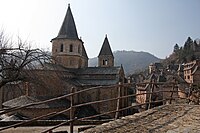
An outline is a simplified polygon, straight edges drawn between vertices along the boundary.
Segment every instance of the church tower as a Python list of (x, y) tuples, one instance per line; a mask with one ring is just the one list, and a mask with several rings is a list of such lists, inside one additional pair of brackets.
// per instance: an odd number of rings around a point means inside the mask
[(102, 47), (98, 56), (98, 66), (101, 67), (113, 67), (114, 65), (114, 58), (110, 45), (108, 40), (107, 35), (106, 36), (103, 43)]
[(67, 12), (61, 27), (59, 32), (56, 38), (54, 38), (51, 40), (52, 44), (52, 55), (55, 60), (55, 64), (59, 64), (67, 68), (81, 68), (88, 67), (88, 57), (84, 47), (83, 42), (82, 40), (78, 38), (78, 36), (75, 23), (70, 7), (70, 5), (68, 5), (68, 7)]

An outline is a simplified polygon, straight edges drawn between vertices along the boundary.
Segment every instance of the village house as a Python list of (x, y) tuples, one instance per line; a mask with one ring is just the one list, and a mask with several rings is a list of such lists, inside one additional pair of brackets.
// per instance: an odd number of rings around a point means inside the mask
[[(144, 104), (148, 102), (153, 101), (161, 100), (165, 99), (165, 101), (157, 103), (158, 104), (152, 104), (151, 107), (162, 104), (168, 103), (170, 100), (170, 98), (177, 98), (179, 97), (186, 98), (187, 96), (185, 92), (185, 89), (188, 88), (188, 83), (179, 75), (180, 73), (180, 69), (177, 69), (177, 71), (175, 74), (174, 71), (168, 71), (162, 72), (158, 74), (154, 72), (142, 83), (137, 83), (136, 86), (136, 94), (140, 94), (136, 96), (136, 103), (140, 104)], [(142, 107), (146, 109), (148, 108), (148, 104), (147, 104)], [(171, 91), (175, 91), (177, 92), (173, 92), (173, 95)], [(154, 92), (152, 95), (149, 93)], [(146, 93), (147, 94), (142, 94), (142, 93)], [(160, 91), (162, 92), (157, 92)]]
[[(18, 88), (13, 90), (14, 86), (10, 84), (4, 87), (4, 101), (3, 105), (5, 109), (6, 108), (18, 106), (44, 100), (51, 98), (69, 94), (72, 87), (77, 91), (83, 90), (92, 87), (103, 86), (104, 88), (94, 90), (75, 95), (74, 100), (75, 104), (86, 103), (92, 101), (100, 100), (117, 97), (118, 95), (118, 91), (117, 87), (108, 88), (107, 86), (119, 84), (119, 83), (123, 85), (126, 81), (124, 71), (122, 66), (114, 66), (114, 58), (108, 39), (107, 35), (106, 35), (102, 46), (98, 56), (98, 67), (88, 67), (88, 58), (87, 53), (85, 49), (83, 41), (78, 37), (77, 31), (74, 19), (69, 4), (66, 15), (57, 36), (51, 40), (52, 46), (52, 56), (54, 59), (54, 64), (46, 63), (43, 68), (31, 71), (30, 82), (18, 82)], [(26, 117), (31, 118), (46, 114), (53, 111), (57, 111), (65, 109), (69, 107), (70, 103), (70, 99), (62, 99), (54, 102), (26, 108), (16, 112)], [(105, 103), (90, 105), (80, 108), (76, 110), (76, 114), (81, 117), (83, 116), (106, 112), (116, 110), (117, 105), (117, 101), (110, 101)], [(128, 105), (127, 99), (125, 99), (120, 102), (120, 107), (127, 107)], [(127, 95), (127, 88), (122, 86), (121, 91), (121, 95)], [(114, 113), (107, 116), (109, 117), (114, 117)], [(84, 114), (84, 112), (89, 112), (88, 114)], [(126, 112), (123, 112), (123, 115), (126, 115)], [(63, 115), (68, 116), (68, 113)]]
[(184, 65), (184, 78), (187, 83), (195, 85), (199, 85), (200, 83), (200, 67), (199, 69), (200, 65), (200, 60), (195, 60), (190, 62), (189, 62), (185, 64)]

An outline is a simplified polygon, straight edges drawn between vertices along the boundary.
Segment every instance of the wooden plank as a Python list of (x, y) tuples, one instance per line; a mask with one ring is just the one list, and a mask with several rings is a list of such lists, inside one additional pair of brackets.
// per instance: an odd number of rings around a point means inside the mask
[(118, 92), (117, 101), (117, 105), (116, 110), (115, 119), (118, 119), (119, 115), (120, 102), (121, 92), (121, 82), (119, 82)]
[(71, 90), (71, 94), (72, 94), (70, 97), (71, 104), (70, 109), (70, 133), (73, 133), (73, 126), (74, 112), (74, 106), (73, 108), (74, 102), (74, 89), (72, 86)]

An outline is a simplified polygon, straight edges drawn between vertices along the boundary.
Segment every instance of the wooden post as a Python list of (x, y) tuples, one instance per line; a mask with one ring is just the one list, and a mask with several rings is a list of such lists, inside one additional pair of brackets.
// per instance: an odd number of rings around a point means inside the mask
[[(116, 110), (117, 112), (115, 114), (115, 119), (118, 119), (119, 115), (119, 111), (120, 103), (120, 99), (117, 99), (117, 106)], [(120, 98), (121, 94), (121, 82), (119, 82), (118, 93), (118, 98)]]
[(1, 87), (0, 90), (0, 109), (4, 108), (3, 107), (3, 87)]
[(72, 86), (71, 90), (71, 94), (72, 94), (70, 97), (71, 104), (70, 111), (70, 120), (72, 120), (70, 123), (70, 133), (73, 133), (73, 126), (74, 112), (74, 107), (73, 109), (74, 101), (74, 89)]
[(174, 89), (174, 85), (173, 83), (171, 95), (170, 98), (170, 100), (169, 104), (173, 103), (172, 102), (173, 93)]
[(154, 89), (154, 83), (150, 83), (150, 88), (151, 86), (150, 90), (149, 101), (148, 109), (152, 108), (151, 107), (152, 97)]

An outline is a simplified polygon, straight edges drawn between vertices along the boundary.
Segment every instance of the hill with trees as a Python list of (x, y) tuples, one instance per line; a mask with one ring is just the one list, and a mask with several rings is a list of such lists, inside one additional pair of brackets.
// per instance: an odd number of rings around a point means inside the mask
[(191, 38), (192, 37), (188, 37), (184, 44), (181, 47), (177, 44), (174, 45), (174, 49), (172, 54), (167, 58), (164, 61), (163, 59), (163, 63), (166, 65), (167, 64), (180, 64), (192, 61), (196, 59), (199, 59), (200, 57), (200, 39), (197, 39), (193, 41)]

